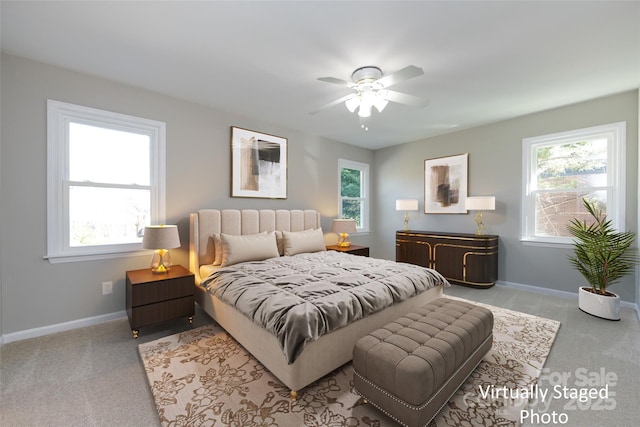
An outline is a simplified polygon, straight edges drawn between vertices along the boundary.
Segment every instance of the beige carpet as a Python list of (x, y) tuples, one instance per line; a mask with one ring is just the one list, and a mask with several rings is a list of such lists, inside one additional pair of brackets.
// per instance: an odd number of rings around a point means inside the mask
[[(361, 427), (390, 426), (397, 425), (370, 405), (366, 405), (352, 389), (353, 370), (349, 363), (301, 391), (296, 402), (289, 401), (289, 391), (217, 325), (209, 325), (140, 345), (139, 349), (162, 425), (181, 426), (249, 426), (253, 427), (338, 426)], [(523, 390), (535, 385), (560, 325), (558, 322), (479, 303), (494, 312), (494, 341), (493, 348), (466, 382), (432, 422), (429, 426), (518, 426), (520, 410), (527, 406), (527, 398), (514, 399), (488, 394), (493, 389)]]

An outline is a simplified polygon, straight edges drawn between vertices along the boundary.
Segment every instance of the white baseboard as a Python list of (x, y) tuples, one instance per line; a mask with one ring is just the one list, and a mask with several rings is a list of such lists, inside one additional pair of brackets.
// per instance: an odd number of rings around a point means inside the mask
[[(516, 283), (511, 282), (497, 281), (495, 286), (501, 286), (528, 291), (534, 293), (558, 296), (578, 300), (578, 293), (571, 292), (535, 286)], [(637, 319), (640, 321), (640, 302), (635, 304), (627, 301), (621, 301), (621, 307), (631, 309), (635, 311)]]
[(43, 336), (51, 334), (70, 330), (94, 325), (109, 321), (126, 317), (126, 311), (123, 311), (87, 318), (36, 328), (16, 332), (3, 335), (0, 339), (0, 344), (4, 344), (31, 338)]

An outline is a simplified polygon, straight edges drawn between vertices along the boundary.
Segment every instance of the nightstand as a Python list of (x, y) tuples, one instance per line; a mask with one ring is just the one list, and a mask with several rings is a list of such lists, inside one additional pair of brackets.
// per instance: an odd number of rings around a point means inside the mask
[(354, 245), (353, 244), (347, 247), (341, 247), (336, 245), (326, 246), (326, 249), (341, 252), (343, 252), (355, 255), (364, 256), (369, 257), (369, 247)]
[(126, 309), (134, 338), (138, 337), (139, 328), (165, 321), (187, 316), (189, 323), (192, 323), (195, 307), (195, 287), (194, 274), (180, 265), (174, 265), (167, 274), (153, 274), (150, 268), (126, 272)]

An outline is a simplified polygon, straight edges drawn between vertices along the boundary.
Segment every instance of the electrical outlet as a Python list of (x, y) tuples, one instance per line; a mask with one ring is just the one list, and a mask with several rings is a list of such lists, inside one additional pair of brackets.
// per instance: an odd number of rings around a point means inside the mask
[(106, 282), (102, 282), (102, 293), (103, 295), (107, 295), (112, 294), (113, 288), (113, 283), (110, 281)]

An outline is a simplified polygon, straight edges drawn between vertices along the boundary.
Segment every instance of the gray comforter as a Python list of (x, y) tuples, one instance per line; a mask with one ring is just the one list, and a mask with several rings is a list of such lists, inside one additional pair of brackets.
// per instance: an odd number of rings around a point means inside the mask
[(219, 269), (202, 282), (202, 286), (221, 300), (234, 306), (248, 317), (276, 335), (289, 363), (293, 363), (307, 342), (316, 340), (322, 335), (439, 285), (449, 286), (447, 280), (436, 271), (415, 265), (352, 255), (333, 251), (326, 251), (273, 258), (258, 262), (246, 262)]

